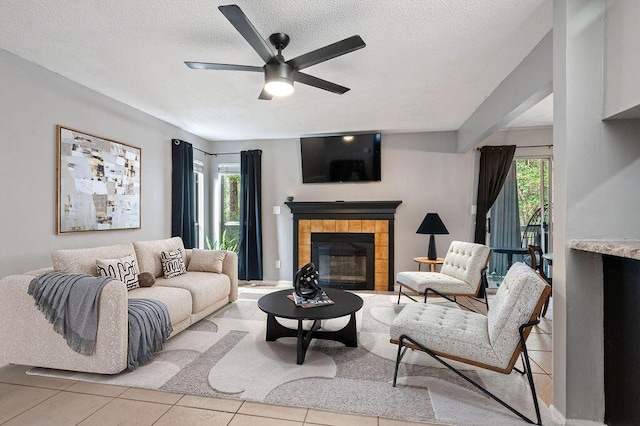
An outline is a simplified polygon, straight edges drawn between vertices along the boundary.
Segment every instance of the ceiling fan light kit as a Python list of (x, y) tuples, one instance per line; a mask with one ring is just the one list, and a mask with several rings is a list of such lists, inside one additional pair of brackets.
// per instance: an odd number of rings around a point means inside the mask
[(265, 83), (264, 90), (273, 96), (279, 97), (291, 95), (294, 91), (293, 80), (293, 76), (294, 72), (292, 67), (284, 62), (274, 61), (266, 64), (264, 68), (265, 70)]
[(192, 69), (217, 70), (232, 70), (237, 71), (264, 72), (265, 84), (259, 96), (260, 100), (270, 100), (274, 97), (286, 96), (292, 94), (294, 90), (293, 83), (295, 81), (338, 94), (345, 94), (349, 88), (300, 72), (300, 70), (365, 47), (366, 45), (360, 37), (356, 35), (299, 56), (286, 62), (281, 52), (288, 44), (290, 40), (289, 36), (283, 33), (272, 34), (268, 39), (277, 50), (277, 54), (258, 32), (251, 22), (237, 5), (219, 6), (219, 9), (236, 29), (260, 56), (265, 62), (264, 67), (241, 65), (185, 61), (185, 65)]

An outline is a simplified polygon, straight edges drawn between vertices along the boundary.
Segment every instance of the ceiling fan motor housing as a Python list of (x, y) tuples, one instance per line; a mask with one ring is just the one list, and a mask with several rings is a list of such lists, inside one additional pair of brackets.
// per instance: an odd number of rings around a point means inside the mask
[(275, 60), (271, 61), (264, 66), (265, 72), (265, 82), (275, 81), (279, 81), (286, 82), (293, 85), (293, 80), (294, 70), (291, 66), (284, 62), (280, 62)]

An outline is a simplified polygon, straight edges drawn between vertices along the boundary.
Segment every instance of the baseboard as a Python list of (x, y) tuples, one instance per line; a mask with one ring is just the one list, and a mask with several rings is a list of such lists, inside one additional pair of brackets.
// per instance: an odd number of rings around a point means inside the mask
[(552, 405), (549, 406), (554, 420), (561, 422), (559, 423), (565, 425), (588, 426), (601, 426), (606, 424), (604, 422), (600, 422), (581, 419), (567, 419)]
[(283, 285), (293, 286), (292, 281), (288, 281), (278, 280), (279, 281), (271, 280), (239, 280), (239, 285), (248, 286), (285, 286)]

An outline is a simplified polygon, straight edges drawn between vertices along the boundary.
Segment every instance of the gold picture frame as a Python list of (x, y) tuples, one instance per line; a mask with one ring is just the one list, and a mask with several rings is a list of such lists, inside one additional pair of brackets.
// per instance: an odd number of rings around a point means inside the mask
[(66, 127), (57, 125), (57, 201), (56, 230), (58, 234), (91, 231), (137, 229), (141, 228), (141, 148)]

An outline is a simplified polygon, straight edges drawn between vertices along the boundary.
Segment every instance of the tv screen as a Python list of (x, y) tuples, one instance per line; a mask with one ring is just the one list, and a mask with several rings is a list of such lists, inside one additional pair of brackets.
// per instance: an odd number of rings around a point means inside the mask
[(300, 139), (301, 149), (303, 183), (352, 182), (381, 181), (381, 133), (370, 133), (368, 134), (357, 134), (305, 137)]

